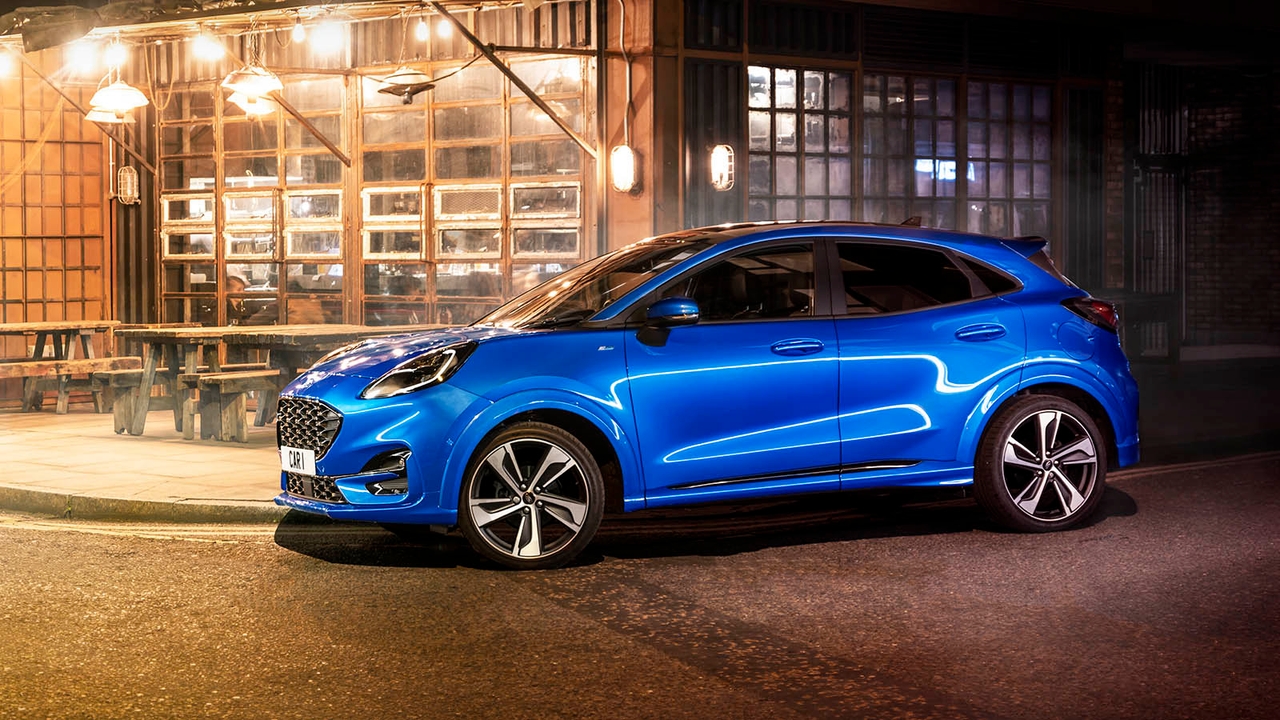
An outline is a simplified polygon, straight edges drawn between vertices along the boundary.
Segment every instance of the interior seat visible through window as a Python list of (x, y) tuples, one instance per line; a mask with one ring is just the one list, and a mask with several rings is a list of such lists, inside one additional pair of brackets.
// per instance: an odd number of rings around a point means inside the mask
[(812, 316), (815, 292), (812, 245), (804, 244), (773, 247), (726, 259), (675, 284), (662, 294), (666, 297), (683, 295), (697, 301), (702, 321), (717, 321), (798, 317)]

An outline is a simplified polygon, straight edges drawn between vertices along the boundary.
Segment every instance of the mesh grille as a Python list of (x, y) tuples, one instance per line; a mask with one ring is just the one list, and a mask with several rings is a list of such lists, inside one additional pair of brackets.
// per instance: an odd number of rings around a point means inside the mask
[(314, 499), (319, 501), (344, 504), (348, 502), (333, 478), (318, 476), (311, 477), (286, 472), (286, 489), (289, 494)]
[(439, 216), (455, 218), (469, 218), (475, 216), (495, 216), (499, 214), (501, 209), (501, 191), (497, 189), (485, 189), (481, 190), (441, 190), (439, 194), (440, 206), (437, 211)]
[(292, 397), (283, 397), (279, 399), (277, 426), (277, 439), (280, 446), (314, 450), (317, 459), (322, 458), (330, 447), (341, 426), (342, 415), (326, 404), (311, 399)]

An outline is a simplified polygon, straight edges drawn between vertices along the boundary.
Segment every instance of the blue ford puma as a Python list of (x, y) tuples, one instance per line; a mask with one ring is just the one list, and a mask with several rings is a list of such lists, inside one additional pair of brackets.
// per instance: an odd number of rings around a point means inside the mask
[(479, 553), (509, 568), (547, 568), (567, 563), (590, 542), (605, 512), (792, 493), (871, 487), (968, 485), (995, 522), (1030, 532), (1070, 528), (1090, 518), (1102, 499), (1106, 470), (1138, 462), (1137, 389), (1118, 341), (1116, 310), (1075, 287), (1055, 270), (1040, 239), (1004, 239), (916, 228), (836, 223), (724, 225), (655, 237), (591, 260), (515, 298), (470, 326), (367, 340), (333, 352), (289, 385), (280, 397), (278, 435), (283, 467), (281, 505), (338, 519), (458, 527)]

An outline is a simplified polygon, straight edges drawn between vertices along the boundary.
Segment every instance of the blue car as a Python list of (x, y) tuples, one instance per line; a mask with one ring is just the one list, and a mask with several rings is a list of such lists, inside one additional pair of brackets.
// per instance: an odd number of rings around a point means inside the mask
[(721, 225), (658, 236), (593, 259), (515, 298), (470, 326), (366, 340), (328, 355), (284, 389), (279, 402), (278, 437), (283, 466), (281, 506), (344, 520), (459, 528), (479, 553), (509, 568), (557, 567), (575, 557), (591, 540), (605, 512), (860, 488), (967, 486), (996, 523), (1031, 533), (1070, 528), (1088, 519), (1100, 505), (1107, 468), (1131, 465), (1139, 459), (1137, 388), (1119, 343), (1115, 308), (1082, 292), (1054, 269), (1039, 238), (1005, 239), (900, 226), (834, 223)]

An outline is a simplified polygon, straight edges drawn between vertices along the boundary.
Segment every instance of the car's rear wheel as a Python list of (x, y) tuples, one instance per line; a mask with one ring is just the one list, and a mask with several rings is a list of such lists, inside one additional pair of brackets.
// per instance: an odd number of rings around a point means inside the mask
[(561, 566), (579, 554), (592, 539), (600, 523), (605, 502), (602, 474), (590, 451), (574, 436), (559, 427), (537, 422), (522, 422), (503, 430), (482, 447), (472, 459), (460, 493), (459, 526), (476, 551), (499, 564), (516, 569), (541, 569)]
[(1039, 532), (1067, 529), (1084, 522), (1097, 510), (1102, 498), (1107, 465), (1106, 442), (1093, 419), (1077, 405), (1063, 398), (1049, 395), (1027, 395), (1017, 399), (1002, 410), (985, 433), (975, 463), (975, 495), (979, 503), (997, 523), (1018, 531)]

